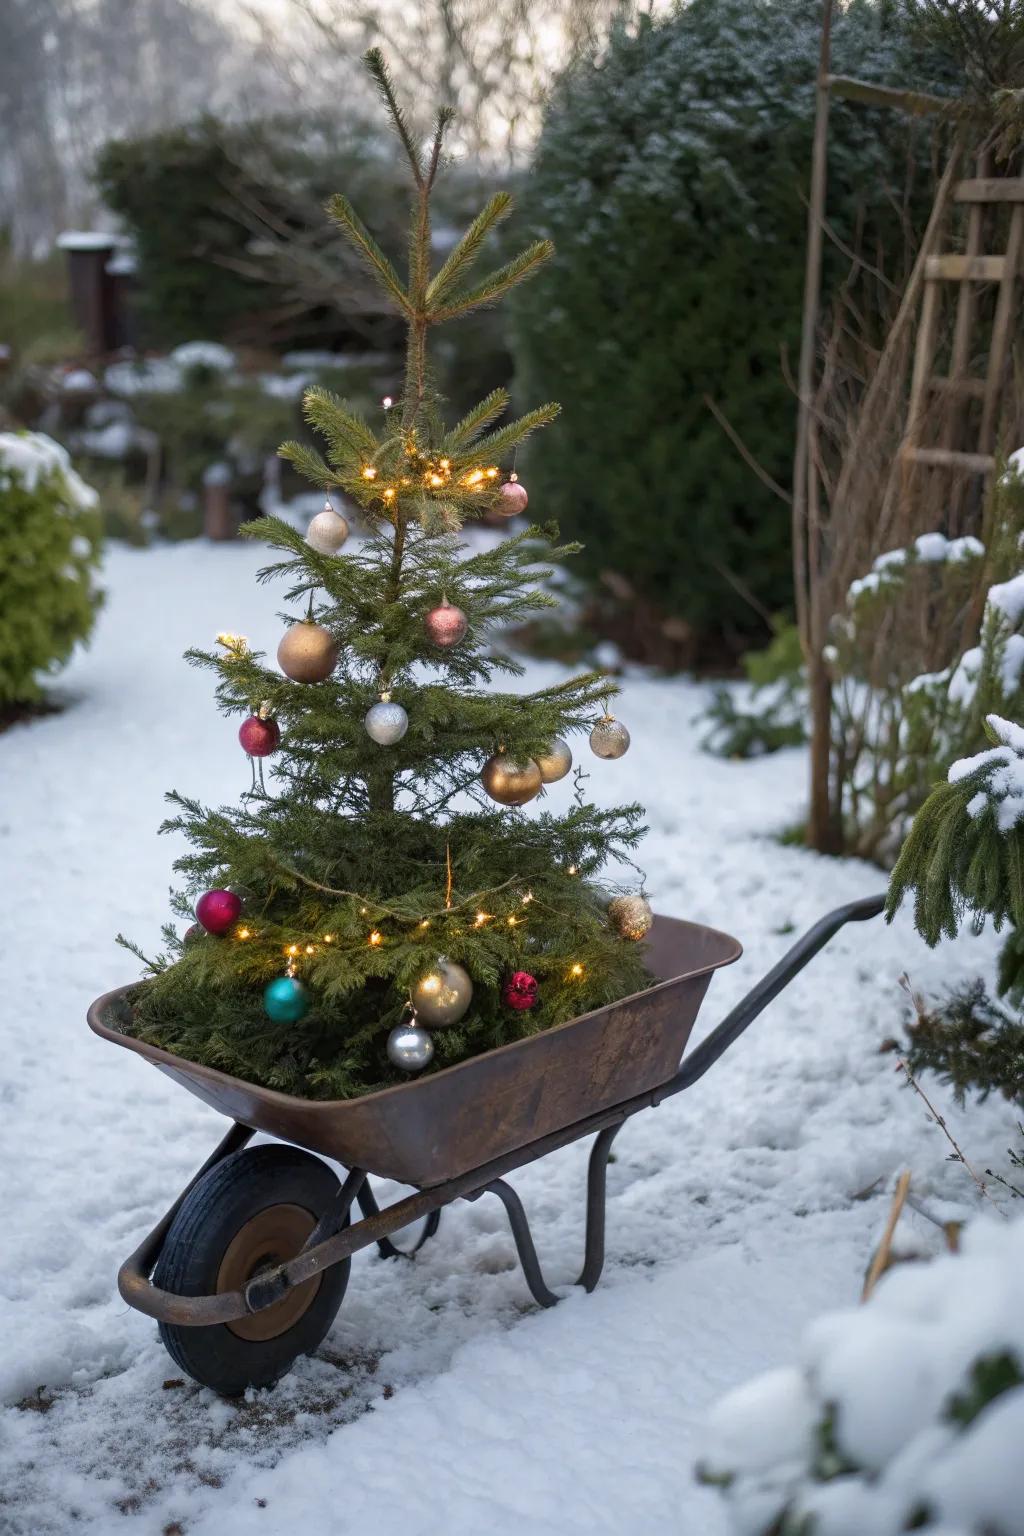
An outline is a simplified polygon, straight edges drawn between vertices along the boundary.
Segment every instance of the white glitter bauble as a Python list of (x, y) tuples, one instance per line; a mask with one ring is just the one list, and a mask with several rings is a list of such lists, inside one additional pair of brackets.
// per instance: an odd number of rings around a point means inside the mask
[(305, 540), (310, 547), (320, 553), (327, 555), (334, 555), (342, 548), (349, 536), (350, 530), (349, 525), (345, 518), (328, 503), (321, 512), (314, 516), (308, 525)]
[(367, 732), (374, 741), (383, 746), (393, 745), (403, 738), (407, 731), (409, 722), (407, 713), (403, 707), (388, 698), (382, 698), (379, 702), (373, 705), (364, 717), (364, 725)]

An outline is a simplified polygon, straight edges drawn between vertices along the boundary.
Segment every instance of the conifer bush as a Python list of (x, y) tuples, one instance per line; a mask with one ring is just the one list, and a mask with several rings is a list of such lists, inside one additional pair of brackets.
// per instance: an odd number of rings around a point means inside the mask
[[(693, 628), (695, 657), (741, 651), (763, 636), (763, 620), (741, 592), (752, 592), (761, 612), (781, 612), (791, 601), (789, 510), (745, 465), (704, 402), (711, 395), (771, 477), (789, 484), (796, 402), (780, 358), (798, 351), (815, 78), (822, 15), (819, 0), (693, 0), (666, 17), (617, 28), (606, 51), (572, 65), (554, 91), (524, 199), (538, 232), (555, 240), (561, 256), (516, 303), (516, 356), (524, 390), (556, 392), (565, 409), (557, 449), (540, 439), (524, 460), (534, 485), (567, 533), (585, 542), (581, 565), (593, 579), (608, 571), (628, 579), (643, 602)], [(927, 156), (927, 131), (908, 135), (904, 119), (834, 100), (830, 117), (828, 218), (840, 238), (884, 260), (888, 243), (902, 250), (904, 232), (889, 196)], [(835, 9), (833, 68), (873, 80), (921, 79), (924, 63), (905, 58), (894, 10), (856, 1)], [(829, 247), (826, 286), (848, 262)]]
[(88, 641), (102, 597), (94, 577), (100, 558), (101, 524), (97, 493), (73, 470), (66, 450), (43, 434), (0, 432), (0, 707), (30, 704), (42, 697), (42, 679), (66, 664), (76, 644)]

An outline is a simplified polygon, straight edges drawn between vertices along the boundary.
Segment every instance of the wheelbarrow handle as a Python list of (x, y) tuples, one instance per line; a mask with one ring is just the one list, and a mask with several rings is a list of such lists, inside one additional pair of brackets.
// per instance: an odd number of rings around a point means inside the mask
[(809, 929), (769, 972), (761, 979), (721, 1022), (684, 1060), (675, 1076), (657, 1094), (655, 1102), (688, 1087), (702, 1076), (768, 1005), (829, 941), (840, 928), (851, 922), (860, 922), (876, 917), (885, 909), (886, 893), (851, 902), (828, 913)]

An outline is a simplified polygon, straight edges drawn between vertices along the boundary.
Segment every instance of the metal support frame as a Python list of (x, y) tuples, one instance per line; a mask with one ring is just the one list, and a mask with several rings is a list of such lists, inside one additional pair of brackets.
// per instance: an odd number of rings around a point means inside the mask
[[(548, 1308), (562, 1299), (546, 1285), (523, 1205), (504, 1175), (576, 1140), (595, 1134), (588, 1167), (585, 1251), (582, 1269), (575, 1283), (589, 1292), (596, 1287), (604, 1267), (607, 1163), (613, 1141), (627, 1118), (693, 1085), (844, 924), (875, 918), (884, 907), (885, 895), (856, 900), (828, 914), (806, 932), (694, 1051), (688, 1053), (675, 1075), (663, 1085), (597, 1113), (435, 1187), (419, 1190), (380, 1210), (365, 1170), (352, 1168), (302, 1250), (291, 1259), (249, 1281), (244, 1290), (199, 1297), (180, 1296), (153, 1286), (149, 1279), (177, 1210), (201, 1178), (217, 1163), (246, 1145), (254, 1131), (236, 1123), (159, 1223), (121, 1267), (118, 1278), (119, 1293), (129, 1305), (164, 1322), (185, 1326), (204, 1326), (235, 1321), (273, 1305), (291, 1289), (374, 1243), (383, 1257), (412, 1257), (437, 1230), (442, 1208), (460, 1198), (473, 1200), (488, 1192), (497, 1196), (504, 1206), (526, 1282), (536, 1302)], [(413, 1248), (404, 1251), (392, 1243), (390, 1235), (422, 1218), (425, 1223)], [(362, 1220), (350, 1222), (352, 1204), (360, 1205)]]

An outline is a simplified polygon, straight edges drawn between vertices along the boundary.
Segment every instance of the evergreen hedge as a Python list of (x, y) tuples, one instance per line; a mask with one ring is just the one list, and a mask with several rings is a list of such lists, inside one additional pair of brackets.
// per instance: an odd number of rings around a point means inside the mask
[[(696, 631), (696, 659), (764, 639), (764, 621), (740, 590), (745, 585), (767, 613), (785, 610), (791, 595), (788, 508), (746, 466), (704, 403), (711, 395), (771, 477), (788, 486), (795, 428), (794, 396), (782, 369), (783, 352), (795, 372), (799, 337), (814, 96), (821, 18), (820, 0), (694, 0), (666, 19), (616, 29), (606, 53), (576, 62), (554, 90), (524, 202), (538, 232), (554, 239), (559, 257), (517, 303), (517, 360), (524, 392), (557, 395), (565, 404), (558, 441), (531, 445), (528, 469), (532, 502), (587, 545), (583, 558), (595, 578), (609, 569), (632, 584), (641, 600)], [(920, 173), (928, 160), (930, 131), (901, 116), (835, 100), (830, 120), (828, 219), (841, 238), (852, 244), (863, 211), (862, 245), (872, 260), (893, 265), (905, 237), (888, 193), (904, 194), (909, 159)], [(834, 70), (889, 82), (922, 81), (921, 60), (908, 60), (897, 22), (886, 8), (855, 0), (834, 18)], [(826, 286), (847, 270), (847, 258), (827, 251)], [(929, 175), (917, 174), (917, 219), (930, 201)]]
[(0, 707), (34, 703), (41, 695), (39, 676), (65, 665), (75, 645), (88, 639), (102, 597), (93, 579), (100, 552), (101, 525), (97, 494), (72, 470), (66, 451), (43, 434), (0, 433)]

